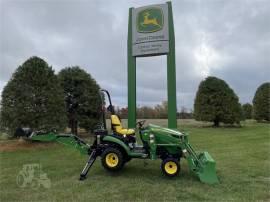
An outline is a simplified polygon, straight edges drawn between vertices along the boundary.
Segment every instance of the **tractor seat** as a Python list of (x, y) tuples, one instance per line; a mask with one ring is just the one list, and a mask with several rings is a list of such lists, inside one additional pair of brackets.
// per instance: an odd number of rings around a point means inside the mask
[(112, 130), (118, 134), (123, 135), (135, 135), (135, 130), (133, 129), (129, 129), (123, 128), (120, 120), (118, 116), (116, 115), (111, 115), (111, 118)]

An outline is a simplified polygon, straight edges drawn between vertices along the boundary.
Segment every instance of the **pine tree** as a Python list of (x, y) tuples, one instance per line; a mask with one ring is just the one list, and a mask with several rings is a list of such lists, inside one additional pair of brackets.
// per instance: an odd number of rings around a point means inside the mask
[(100, 88), (96, 81), (92, 77), (92, 76), (76, 65), (75, 67), (68, 67), (60, 71), (58, 77), (65, 94), (66, 106), (66, 113), (68, 118), (69, 124), (72, 130), (72, 133), (77, 134), (77, 130), (78, 126), (87, 130), (93, 130), (100, 119), (101, 113), (101, 99), (99, 93)]
[(270, 121), (270, 83), (269, 82), (261, 84), (256, 91), (255, 95), (253, 99), (253, 105), (254, 119), (261, 121), (263, 120)]
[(235, 123), (239, 124), (241, 117), (241, 106), (238, 98), (232, 89), (228, 85), (225, 81), (222, 80), (215, 77), (208, 77), (200, 83), (199, 88), (196, 95), (194, 106), (194, 116), (196, 120), (214, 122), (214, 126), (218, 127), (221, 121), (222, 122), (227, 124), (231, 124)]
[(12, 135), (17, 127), (29, 127), (35, 130), (38, 129), (64, 129), (66, 121), (65, 112), (65, 106), (62, 89), (59, 84), (57, 77), (51, 67), (42, 59), (34, 56), (25, 61), (22, 65), (18, 67), (4, 88), (2, 93), (1, 108), (1, 123), (3, 128), (4, 128)]

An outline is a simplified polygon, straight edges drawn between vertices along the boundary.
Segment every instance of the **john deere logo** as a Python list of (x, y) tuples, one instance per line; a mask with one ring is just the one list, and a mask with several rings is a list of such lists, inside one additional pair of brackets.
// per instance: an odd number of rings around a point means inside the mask
[(140, 11), (137, 16), (137, 23), (136, 21), (137, 27), (137, 31), (143, 33), (149, 33), (158, 31), (162, 29), (163, 27), (163, 13), (161, 9), (157, 8), (147, 8), (147, 9)]

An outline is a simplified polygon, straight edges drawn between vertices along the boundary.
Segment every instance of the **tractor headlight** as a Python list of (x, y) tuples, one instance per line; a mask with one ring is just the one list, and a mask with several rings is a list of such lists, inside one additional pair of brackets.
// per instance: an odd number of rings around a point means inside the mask
[(184, 157), (187, 157), (188, 153), (186, 149), (183, 149), (182, 152)]
[(151, 133), (149, 137), (150, 139), (150, 144), (153, 144), (154, 142), (154, 135), (152, 134)]

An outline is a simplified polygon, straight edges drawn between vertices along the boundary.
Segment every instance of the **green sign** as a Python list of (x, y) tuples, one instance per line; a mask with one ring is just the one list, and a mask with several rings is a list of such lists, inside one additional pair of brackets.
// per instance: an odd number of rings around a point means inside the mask
[[(136, 128), (136, 57), (142, 57), (162, 55), (167, 54), (167, 78), (168, 100), (168, 127), (172, 129), (176, 129), (177, 125), (176, 112), (177, 114), (176, 99), (176, 83), (175, 60), (175, 42), (173, 21), (172, 8), (171, 1), (164, 4), (151, 5), (137, 8), (130, 8), (129, 11), (128, 36), (128, 128)], [(155, 76), (155, 72), (148, 76), (153, 77)]]
[(162, 9), (158, 8), (148, 8), (144, 10), (143, 10), (138, 13), (136, 23), (137, 27), (137, 31), (141, 33), (150, 33), (158, 31), (162, 29), (163, 28), (164, 18), (163, 14)]
[(132, 9), (132, 56), (139, 57), (159, 55), (167, 54), (169, 51), (169, 35), (168, 28), (169, 30), (168, 21), (168, 4), (156, 4), (158, 5), (153, 5), (136, 8)]

